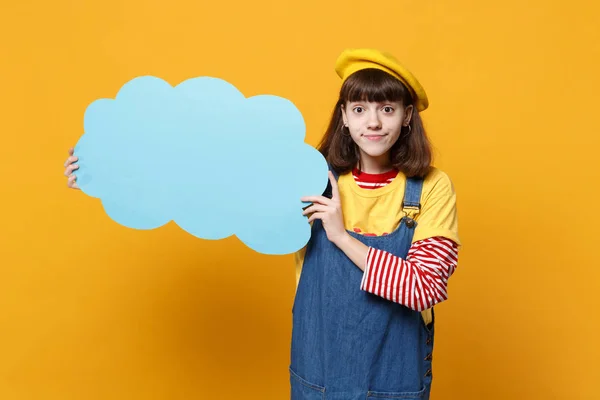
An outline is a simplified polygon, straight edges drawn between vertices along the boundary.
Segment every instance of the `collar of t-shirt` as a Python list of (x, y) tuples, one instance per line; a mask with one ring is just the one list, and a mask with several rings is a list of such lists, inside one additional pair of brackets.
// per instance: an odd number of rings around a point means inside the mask
[(353, 176), (359, 187), (367, 189), (374, 189), (386, 186), (388, 184), (397, 176), (398, 172), (395, 168), (387, 172), (379, 174), (372, 174), (360, 171), (358, 168), (354, 168), (352, 172)]

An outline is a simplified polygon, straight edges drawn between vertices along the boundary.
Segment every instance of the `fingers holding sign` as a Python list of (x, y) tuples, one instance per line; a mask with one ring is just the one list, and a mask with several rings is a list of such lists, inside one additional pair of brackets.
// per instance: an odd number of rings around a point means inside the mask
[(69, 156), (64, 163), (65, 170), (63, 174), (68, 177), (67, 184), (69, 188), (80, 190), (80, 189), (76, 182), (77, 177), (72, 173), (79, 168), (79, 164), (74, 164), (78, 161), (78, 157), (74, 155), (74, 148), (70, 148), (68, 152)]
[(328, 238), (331, 242), (335, 243), (343, 238), (347, 233), (344, 224), (340, 198), (337, 181), (330, 170), (329, 177), (332, 189), (332, 198), (330, 199), (324, 196), (310, 196), (302, 197), (300, 201), (313, 203), (302, 212), (304, 216), (310, 215), (307, 221), (310, 223), (317, 219), (321, 221), (326, 232)]

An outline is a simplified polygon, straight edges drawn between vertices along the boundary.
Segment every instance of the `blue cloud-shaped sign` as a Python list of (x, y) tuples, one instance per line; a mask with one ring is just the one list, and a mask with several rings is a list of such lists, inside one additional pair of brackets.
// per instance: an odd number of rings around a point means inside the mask
[(76, 171), (78, 186), (89, 196), (100, 198), (105, 211), (111, 219), (127, 227), (138, 229), (155, 229), (173, 220), (181, 228), (199, 238), (216, 240), (235, 235), (250, 248), (265, 254), (288, 254), (303, 248), (310, 236), (310, 226), (302, 213), (301, 196), (323, 194), (328, 182), (328, 166), (323, 156), (313, 147), (305, 143), (305, 125), (301, 113), (289, 100), (271, 95), (260, 95), (247, 98), (229, 82), (213, 77), (192, 78), (174, 87), (158, 77), (142, 76), (127, 82), (120, 90), (115, 99), (98, 99), (88, 106), (84, 118), (84, 132), (74, 149), (80, 168)]

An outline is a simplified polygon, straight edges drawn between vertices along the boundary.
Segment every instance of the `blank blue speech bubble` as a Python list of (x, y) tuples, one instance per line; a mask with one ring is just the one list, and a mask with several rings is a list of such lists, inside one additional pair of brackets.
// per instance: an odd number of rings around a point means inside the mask
[(189, 79), (174, 87), (158, 77), (145, 76), (135, 78), (123, 85), (115, 99), (99, 99), (89, 105), (84, 116), (84, 132), (75, 147), (79, 168), (75, 173), (79, 187), (87, 195), (100, 199), (107, 215), (122, 226), (138, 229), (154, 229), (173, 221), (188, 233), (203, 239), (217, 240), (235, 235), (246, 245), (259, 253), (278, 255), (291, 253), (303, 248), (310, 236), (310, 226), (302, 213), (301, 196), (323, 194), (328, 182), (328, 165), (321, 153), (305, 142), (305, 124), (301, 114), (291, 101), (272, 95), (260, 95), (247, 98), (229, 82), (213, 77), (198, 77)]

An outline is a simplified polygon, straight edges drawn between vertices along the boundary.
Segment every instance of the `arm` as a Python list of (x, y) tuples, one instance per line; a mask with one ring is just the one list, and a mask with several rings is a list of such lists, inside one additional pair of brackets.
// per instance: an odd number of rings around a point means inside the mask
[(356, 239), (348, 235), (335, 244), (364, 272), (361, 289), (394, 302), (402, 304), (416, 311), (423, 311), (447, 299), (447, 288), (448, 280), (457, 267), (458, 247), (452, 240), (441, 237), (430, 238), (416, 242), (411, 247), (405, 260), (388, 252), (369, 247)]
[(402, 304), (416, 311), (422, 311), (432, 307), (448, 298), (447, 287), (449, 278), (454, 272), (457, 266), (458, 254), (457, 245), (451, 240), (440, 237), (436, 237), (417, 242), (412, 245), (405, 260), (384, 251), (370, 248), (367, 258), (365, 271), (361, 285), (362, 290), (382, 297), (388, 300)]

